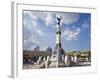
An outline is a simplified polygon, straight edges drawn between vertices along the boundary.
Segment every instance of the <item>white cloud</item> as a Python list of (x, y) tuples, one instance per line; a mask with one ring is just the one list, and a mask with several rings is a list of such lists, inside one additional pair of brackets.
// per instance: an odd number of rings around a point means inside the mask
[(39, 45), (40, 43), (38, 40), (31, 35), (30, 38), (29, 37), (26, 41), (25, 39), (23, 43), (24, 45), (24, 49), (28, 49), (33, 50), (35, 46)]
[(52, 22), (52, 18), (53, 19), (51, 14), (49, 13), (48, 13), (45, 19), (45, 23), (48, 27)]
[[(61, 23), (70, 24), (71, 24), (77, 21), (79, 17), (79, 14), (77, 13), (64, 13), (52, 12), (54, 13), (46, 12), (38, 12), (40, 11), (36, 12), (30, 11), (25, 11), (25, 14), (28, 14), (33, 20), (37, 20), (38, 18), (44, 21), (46, 26), (48, 27), (50, 25), (54, 24), (57, 19), (55, 18), (61, 16), (63, 17), (61, 21)], [(34, 22), (33, 21), (33, 23), (34, 23)], [(54, 27), (53, 26), (53, 28), (54, 28)]]
[[(37, 12), (29, 11), (24, 11), (24, 13), (29, 15), (33, 20), (37, 20), (35, 19), (39, 18), (44, 21), (45, 21), (45, 23), (47, 26), (54, 23), (56, 21), (56, 17), (62, 16), (63, 17), (61, 21), (61, 22), (66, 24), (70, 24), (77, 21), (79, 17), (79, 14), (77, 13), (64, 13), (52, 12), (54, 13), (46, 12), (41, 12), (37, 11), (39, 12), (35, 11)], [(55, 16), (54, 17), (54, 15), (55, 15)]]
[(62, 16), (62, 21), (61, 22), (66, 24), (70, 24), (77, 21), (79, 17), (79, 14), (75, 13), (58, 13), (57, 12), (56, 17)]
[[(48, 12), (47, 14), (45, 13), (46, 16), (44, 17), (46, 26), (48, 26), (55, 23), (57, 21), (56, 17), (58, 17), (62, 16), (62, 18), (61, 23), (70, 24), (74, 23), (74, 22), (78, 21), (79, 17), (79, 14), (77, 13), (57, 13), (59, 12), (50, 13)], [(43, 18), (43, 17), (42, 16), (42, 18)], [(54, 27), (53, 26), (53, 28), (54, 28)]]
[[(30, 31), (32, 33), (28, 35), (27, 40), (26, 38), (24, 41), (24, 49), (28, 49), (33, 50), (35, 46), (40, 44), (40, 42), (35, 38), (37, 37), (33, 37), (33, 35), (34, 33), (40, 36), (44, 36), (45, 35), (43, 31), (38, 27), (36, 20), (37, 20), (37, 16), (34, 15), (29, 11), (26, 12), (25, 10), (25, 14), (28, 14), (29, 16), (27, 20), (27, 18), (23, 20), (24, 22), (23, 21), (24, 26), (23, 30), (24, 28), (24, 32), (26, 28), (27, 30), (27, 32)], [(25, 35), (23, 36), (27, 36), (27, 35), (24, 34), (28, 34), (28, 33), (23, 34)]]
[(62, 36), (64, 38), (67, 40), (77, 40), (78, 38), (76, 37), (78, 37), (81, 30), (79, 29), (81, 28), (77, 28), (74, 30), (67, 29), (63, 31)]
[(23, 21), (25, 21), (23, 23), (25, 28), (26, 26), (30, 31), (34, 30), (34, 27), (36, 27), (36, 22), (34, 21), (32, 21), (24, 19)]
[(33, 32), (39, 34), (40, 36), (44, 36), (45, 35), (43, 31), (39, 28), (35, 20), (31, 20), (31, 22), (28, 20), (29, 21), (25, 20), (24, 21), (24, 25), (27, 25), (23, 27), (28, 27), (29, 30), (33, 33)]
[(36, 16), (32, 14), (32, 11), (24, 11), (24, 14), (26, 14), (30, 16), (33, 20), (36, 19)]
[[(45, 36), (45, 33), (38, 27), (37, 20), (40, 19), (43, 21), (44, 21), (45, 25), (48, 27), (49, 26), (52, 25), (52, 26), (53, 29), (54, 27), (55, 29), (56, 25), (53, 25), (51, 24), (54, 24), (56, 21), (57, 20), (56, 17), (62, 16), (63, 18), (61, 21), (61, 22), (66, 24), (70, 24), (77, 21), (79, 16), (79, 14), (71, 13), (56, 13), (58, 12), (51, 13), (47, 12), (49, 13), (45, 12), (38, 12), (28, 11), (23, 12), (26, 14), (29, 14), (27, 15), (31, 18), (29, 20), (25, 19), (24, 21), (24, 25), (28, 25), (25, 27), (28, 27), (31, 32), (32, 30), (32, 34), (30, 35), (31, 37), (31, 39), (27, 39), (28, 44), (29, 43), (31, 43), (29, 42), (38, 44), (40, 43), (36, 40), (34, 40), (32, 36), (33, 32), (41, 36)], [(77, 40), (77, 38), (80, 32), (80, 28), (74, 29), (75, 30), (70, 30), (70, 28), (68, 28), (63, 32), (63, 36), (61, 37), (63, 37), (67, 40)], [(32, 45), (31, 44), (30, 49), (33, 49), (34, 46)], [(25, 43), (25, 46), (27, 46), (27, 43)]]
[[(46, 15), (45, 19), (45, 23), (47, 27), (50, 25), (51, 25), (55, 24), (56, 18), (55, 19), (55, 14), (53, 13), (49, 13), (49, 11)], [(52, 28), (54, 28), (53, 26)]]
[(35, 20), (40, 19), (44, 21), (45, 21), (46, 15), (47, 17), (47, 12), (34, 11), (24, 11), (24, 14), (28, 14), (29, 15), (31, 19)]
[(44, 32), (39, 29), (37, 29), (37, 32), (40, 36), (44, 36), (46, 34)]
[(90, 27), (89, 23), (90, 22), (86, 21), (82, 24), (82, 29), (85, 29)]
[(82, 30), (80, 28), (76, 28), (76, 31), (79, 32)]

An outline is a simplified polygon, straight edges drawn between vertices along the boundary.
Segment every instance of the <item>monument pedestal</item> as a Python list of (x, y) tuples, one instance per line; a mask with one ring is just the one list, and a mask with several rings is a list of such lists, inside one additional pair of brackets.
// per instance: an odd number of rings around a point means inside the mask
[(65, 67), (66, 65), (64, 60), (62, 60), (62, 55), (60, 54), (59, 56), (56, 49), (56, 53), (54, 55), (53, 53), (50, 59), (51, 63), (49, 66), (49, 67), (53, 68), (57, 67), (55, 68), (61, 67)]
[(50, 62), (51, 60), (51, 65), (50, 63), (49, 67), (52, 68), (65, 67), (66, 66), (65, 62), (61, 60), (62, 61), (58, 61), (58, 59), (54, 57), (51, 57)]
[(52, 55), (50, 60), (51, 62), (52, 63), (48, 66), (51, 68), (59, 67), (58, 66), (58, 60), (57, 56)]

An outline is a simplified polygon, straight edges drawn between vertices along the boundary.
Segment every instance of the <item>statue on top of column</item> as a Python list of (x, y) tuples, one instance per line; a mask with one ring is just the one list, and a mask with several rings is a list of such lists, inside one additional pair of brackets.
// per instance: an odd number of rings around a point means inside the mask
[(60, 21), (61, 23), (62, 16), (58, 17), (57, 16), (58, 23), (57, 23), (60, 27)]

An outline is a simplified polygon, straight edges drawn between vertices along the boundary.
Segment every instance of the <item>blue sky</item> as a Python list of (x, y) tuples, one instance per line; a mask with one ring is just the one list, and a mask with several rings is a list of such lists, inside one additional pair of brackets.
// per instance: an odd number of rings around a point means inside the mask
[(57, 22), (56, 17), (62, 16), (63, 17), (61, 21), (61, 29), (62, 33), (61, 35), (62, 47), (63, 47), (65, 51), (69, 51), (78, 50), (76, 51), (82, 50), (82, 51), (86, 50), (90, 50), (90, 46), (91, 46), (90, 42), (91, 38), (91, 14), (89, 13), (81, 13), (65, 12), (55, 12), (39, 11), (30, 11), (27, 10), (23, 11), (23, 47), (24, 49), (33, 50), (35, 46), (39, 46), (40, 48), (40, 50), (44, 50), (48, 47), (50, 46), (50, 47), (54, 49), (54, 48), (56, 44), (56, 34)]

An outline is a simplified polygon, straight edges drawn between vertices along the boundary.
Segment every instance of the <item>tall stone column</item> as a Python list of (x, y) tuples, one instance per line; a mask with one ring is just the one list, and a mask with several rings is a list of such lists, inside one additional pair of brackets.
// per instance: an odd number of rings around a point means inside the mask
[(61, 17), (57, 17), (57, 22), (58, 20), (57, 24), (56, 37), (56, 41), (57, 53), (57, 67), (59, 67), (59, 63), (61, 59), (60, 60), (61, 50), (61, 28), (60, 23), (61, 25), (60, 21), (61, 23)]

